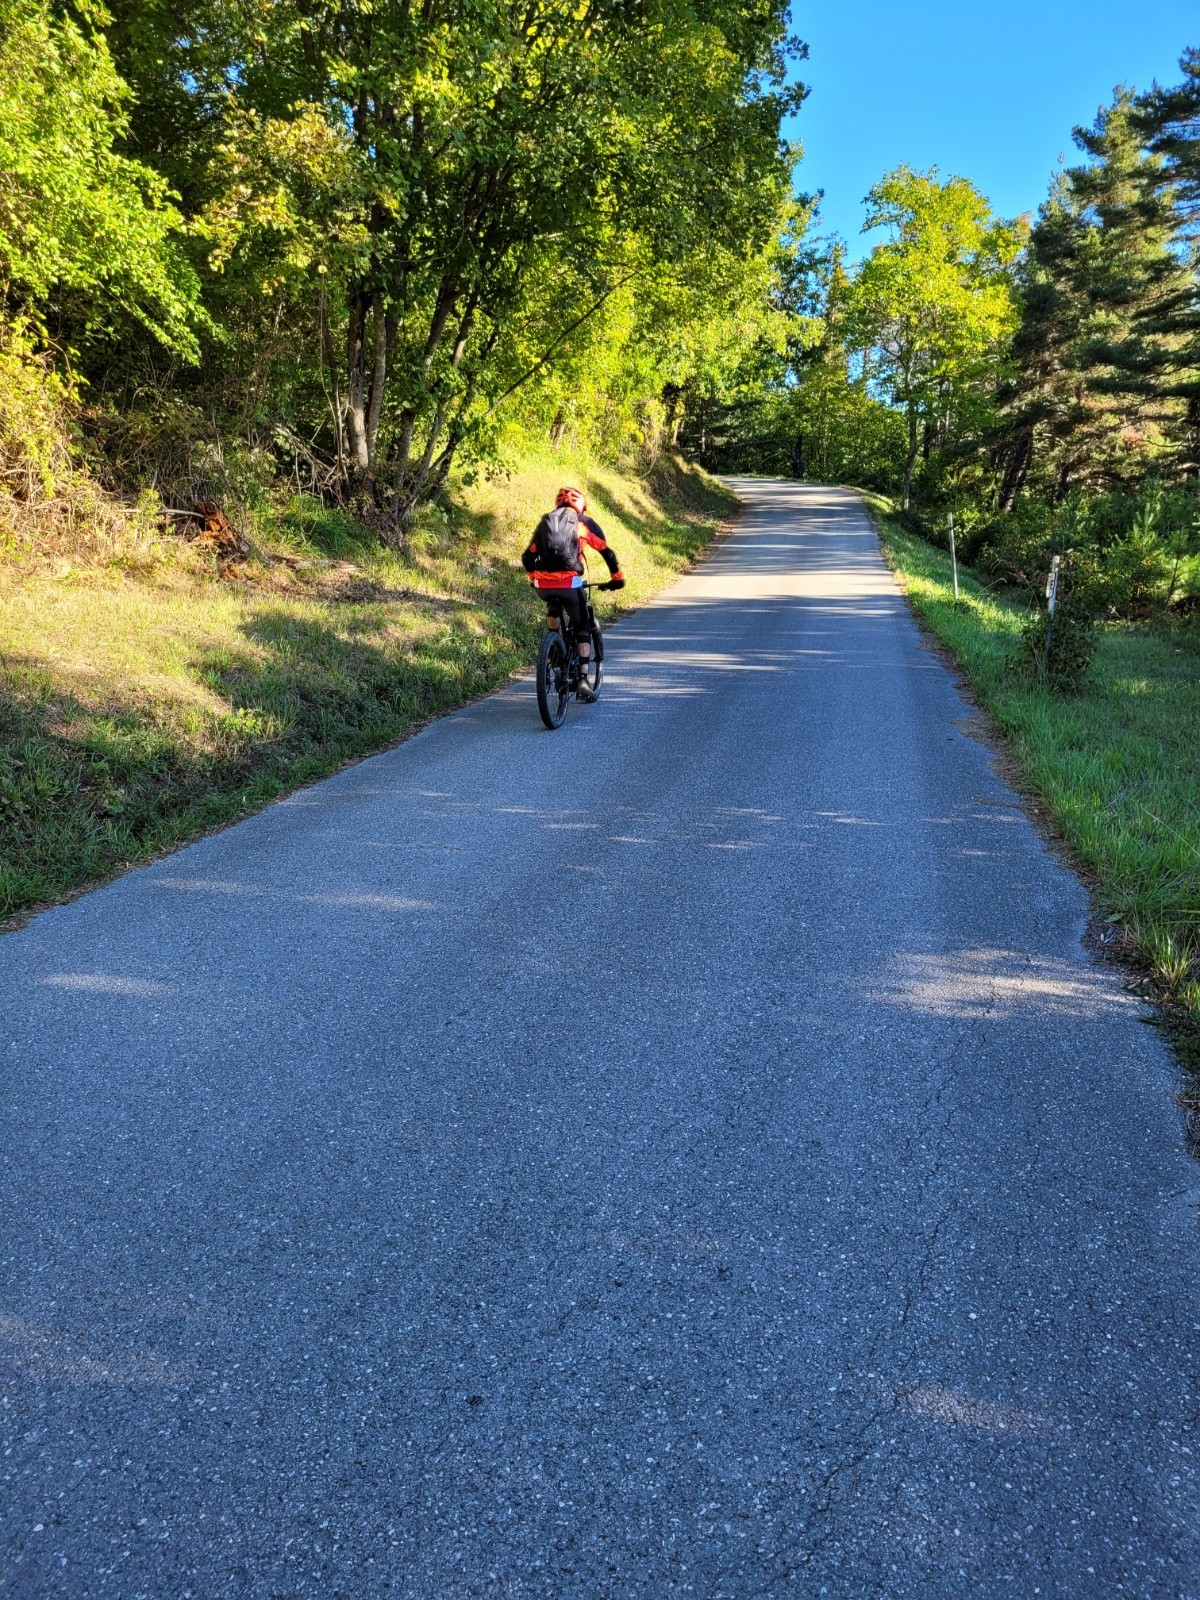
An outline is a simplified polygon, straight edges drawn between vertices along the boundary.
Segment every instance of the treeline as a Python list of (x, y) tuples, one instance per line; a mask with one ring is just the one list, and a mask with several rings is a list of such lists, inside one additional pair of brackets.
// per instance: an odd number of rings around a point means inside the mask
[(288, 488), (339, 502), (400, 546), (417, 507), (443, 490), (450, 472), (500, 464), (528, 439), (654, 457), (714, 395), (725, 394), (747, 348), (781, 347), (787, 312), (775, 291), (781, 235), (789, 228), (793, 156), (780, 127), (804, 94), (788, 77), (803, 48), (787, 35), (784, 0), (487, 1), (468, 7), (434, 0), (200, 0), (0, 0), (0, 463), (8, 512), (59, 506), (98, 482), (111, 495), (175, 506), (212, 498), (253, 508)]
[(1000, 220), (969, 181), (900, 168), (869, 195), (867, 227), (886, 227), (887, 236), (858, 268), (847, 268), (843, 245), (812, 243), (796, 258), (792, 338), (755, 393), (731, 400), (713, 419), (709, 461), (873, 487), (897, 497), (912, 528), (942, 542), (953, 512), (965, 556), (1012, 583), (1042, 584), (1052, 550), (1070, 559), (1075, 600), (1092, 615), (1137, 615), (1179, 604), (1200, 588), (1200, 280), (1200, 50), (1183, 55), (1181, 83), (1139, 94), (1122, 89), (1090, 128), (1074, 130), (1081, 159), (1060, 171), (1035, 219)]

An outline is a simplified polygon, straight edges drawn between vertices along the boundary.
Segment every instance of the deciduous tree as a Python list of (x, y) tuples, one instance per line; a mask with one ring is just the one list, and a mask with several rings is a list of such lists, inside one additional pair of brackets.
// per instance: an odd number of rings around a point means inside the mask
[(905, 413), (908, 438), (901, 497), (907, 507), (924, 424), (939, 445), (947, 440), (962, 391), (992, 369), (1017, 319), (1010, 270), (1020, 244), (1020, 228), (995, 218), (982, 194), (966, 179), (954, 177), (942, 182), (935, 171), (922, 174), (902, 166), (886, 176), (869, 194), (867, 228), (886, 227), (892, 237), (876, 246), (855, 279), (854, 314), (860, 346), (868, 353), (873, 379)]
[[(341, 336), (334, 424), (337, 450), (360, 505), (371, 510), (386, 538), (400, 540), (414, 507), (441, 484), (461, 445), (507, 395), (534, 376), (626, 285), (681, 271), (703, 251), (755, 252), (766, 241), (791, 164), (779, 124), (799, 92), (786, 87), (784, 13), (779, 0), (751, 7), (738, 0), (654, 0), (635, 8), (600, 0), (569, 10), (545, 0), (491, 0), (469, 9), (435, 0), (418, 9), (405, 0), (280, 0), (269, 6), (245, 2), (244, 59), (234, 75), (240, 122), (227, 190), (208, 208), (219, 260), (231, 264), (273, 229), (292, 251), (308, 237), (313, 277), (321, 276)], [(340, 143), (341, 192), (306, 190), (307, 154), (288, 181), (276, 153), (289, 150), (288, 125), (319, 110)], [(561, 321), (547, 327), (546, 304), (558, 305)], [(530, 330), (539, 325), (546, 342), (531, 350)], [(320, 219), (332, 210), (338, 219), (330, 233)]]

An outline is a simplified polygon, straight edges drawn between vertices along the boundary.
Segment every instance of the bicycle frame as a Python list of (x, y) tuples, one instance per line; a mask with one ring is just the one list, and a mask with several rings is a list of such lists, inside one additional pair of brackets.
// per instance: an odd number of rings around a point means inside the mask
[[(565, 613), (553, 620), (558, 624), (557, 628), (551, 626), (550, 618), (547, 624), (551, 631), (560, 632), (569, 654), (572, 658), (577, 652), (578, 642), (574, 625)], [(585, 580), (580, 589), (569, 592), (583, 593), (585, 604), (585, 617), (590, 633), (598, 634), (600, 631), (590, 597), (590, 591), (596, 585)]]
[[(571, 593), (583, 595), (583, 624), (593, 648), (586, 661), (579, 653), (580, 635), (571, 617), (565, 613), (549, 620), (539, 653), (537, 680), (539, 710), (546, 727), (555, 728), (561, 724), (569, 696), (577, 694), (593, 703), (599, 690), (603, 653), (603, 636), (590, 599), (593, 583), (586, 581)], [(551, 666), (556, 653), (560, 663), (558, 667)]]

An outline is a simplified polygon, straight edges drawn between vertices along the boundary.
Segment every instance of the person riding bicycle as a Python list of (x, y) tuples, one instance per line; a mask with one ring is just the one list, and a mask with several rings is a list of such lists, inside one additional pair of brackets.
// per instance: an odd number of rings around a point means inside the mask
[[(600, 553), (611, 575), (605, 589), (621, 589), (625, 583), (615, 551), (609, 546), (597, 521), (587, 514), (587, 501), (579, 489), (567, 485), (557, 492), (554, 512), (543, 517), (528, 548), (523, 552), (522, 563), (532, 583), (547, 603), (547, 627), (558, 631), (563, 614), (567, 615), (574, 628), (584, 678), (592, 650), (584, 591), (582, 546)], [(596, 698), (585, 681), (581, 681), (577, 692), (580, 699), (588, 701)]]

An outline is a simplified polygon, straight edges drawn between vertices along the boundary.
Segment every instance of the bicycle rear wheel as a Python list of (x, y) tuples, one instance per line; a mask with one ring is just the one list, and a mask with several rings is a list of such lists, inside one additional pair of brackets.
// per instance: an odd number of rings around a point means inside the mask
[(581, 662), (581, 679), (591, 691), (594, 700), (599, 695), (603, 670), (602, 666), (603, 650), (598, 628), (592, 634), (592, 654), (588, 662)]
[(601, 684), (604, 655), (604, 644), (602, 631), (590, 600), (586, 605), (585, 612), (586, 633), (591, 642), (591, 655), (589, 661), (580, 663), (580, 678), (583, 685), (590, 691), (592, 700), (598, 697)]
[(536, 680), (538, 709), (545, 726), (552, 730), (558, 728), (564, 720), (570, 693), (568, 681), (568, 661), (566, 647), (559, 631), (548, 630), (544, 636), (539, 651)]

